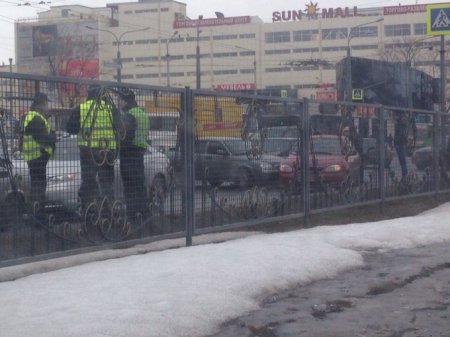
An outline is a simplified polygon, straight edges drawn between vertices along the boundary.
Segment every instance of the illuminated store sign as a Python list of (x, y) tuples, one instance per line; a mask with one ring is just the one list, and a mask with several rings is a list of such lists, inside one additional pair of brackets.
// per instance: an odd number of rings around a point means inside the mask
[(301, 20), (304, 18), (308, 19), (312, 19), (325, 18), (323, 19), (342, 18), (360, 16), (357, 11), (357, 7), (355, 5), (353, 8), (345, 7), (339, 7), (335, 8), (323, 9), (320, 13), (320, 8), (318, 8), (318, 4), (310, 2), (309, 4), (306, 4), (306, 9), (304, 10), (274, 11), (272, 15), (272, 22), (292, 21), (296, 21)]

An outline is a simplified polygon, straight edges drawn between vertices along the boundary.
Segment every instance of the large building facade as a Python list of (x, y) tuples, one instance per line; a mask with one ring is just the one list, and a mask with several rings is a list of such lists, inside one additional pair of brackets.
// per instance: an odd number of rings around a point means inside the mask
[(439, 77), (439, 37), (427, 36), (425, 5), (368, 8), (346, 7), (344, 3), (335, 8), (320, 8), (320, 4), (311, 3), (302, 8), (280, 8), (274, 3), (271, 23), (254, 16), (228, 17), (217, 11), (215, 18), (187, 18), (185, 3), (169, 0), (138, 0), (140, 1), (110, 4), (99, 9), (82, 6), (56, 6), (39, 14), (36, 20), (16, 22), (16, 58), (18, 72), (81, 77), (156, 85), (200, 87), (204, 89), (258, 91), (321, 99), (335, 99), (336, 64), (350, 52), (352, 56), (406, 63), (435, 77)]

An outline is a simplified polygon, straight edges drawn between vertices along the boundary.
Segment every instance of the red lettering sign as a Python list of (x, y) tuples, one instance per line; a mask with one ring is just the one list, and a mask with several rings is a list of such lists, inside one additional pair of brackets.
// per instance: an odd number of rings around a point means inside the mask
[(215, 87), (216, 90), (237, 91), (238, 90), (252, 90), (256, 89), (256, 87), (255, 83), (233, 83), (231, 84), (217, 84)]
[(384, 15), (395, 15), (402, 14), (415, 13), (426, 12), (426, 5), (408, 5), (406, 6), (394, 6), (384, 7)]
[(316, 99), (322, 101), (336, 101), (336, 90), (319, 90), (321, 91), (316, 91)]
[(210, 26), (229, 25), (242, 24), (246, 24), (250, 23), (250, 16), (241, 16), (237, 17), (213, 18), (208, 19), (186, 20), (176, 20), (173, 25), (175, 29), (190, 28), (195, 27)]

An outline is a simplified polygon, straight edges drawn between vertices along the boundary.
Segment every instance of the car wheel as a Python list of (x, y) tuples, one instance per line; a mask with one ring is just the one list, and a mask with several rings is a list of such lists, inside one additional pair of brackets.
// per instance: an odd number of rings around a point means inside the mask
[(236, 183), (239, 187), (241, 189), (246, 189), (252, 186), (253, 184), (253, 178), (250, 171), (248, 169), (244, 168), (240, 168), (237, 173), (236, 179)]

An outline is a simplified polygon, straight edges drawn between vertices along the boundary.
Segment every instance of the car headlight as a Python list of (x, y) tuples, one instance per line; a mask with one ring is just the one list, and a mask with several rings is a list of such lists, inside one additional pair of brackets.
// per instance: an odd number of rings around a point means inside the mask
[(66, 174), (56, 175), (48, 177), (48, 184), (51, 185), (62, 183), (65, 183), (74, 181), (76, 178), (76, 173), (68, 173)]
[(291, 173), (295, 170), (294, 169), (291, 165), (287, 164), (281, 164), (280, 167), (280, 172), (287, 173)]
[(270, 163), (266, 162), (262, 162), (258, 165), (260, 165), (261, 169), (264, 173), (272, 172), (273, 171), (272, 166)]
[(341, 165), (337, 164), (333, 165), (331, 165), (325, 168), (324, 171), (325, 172), (339, 172), (343, 170), (341, 169), (343, 169)]

